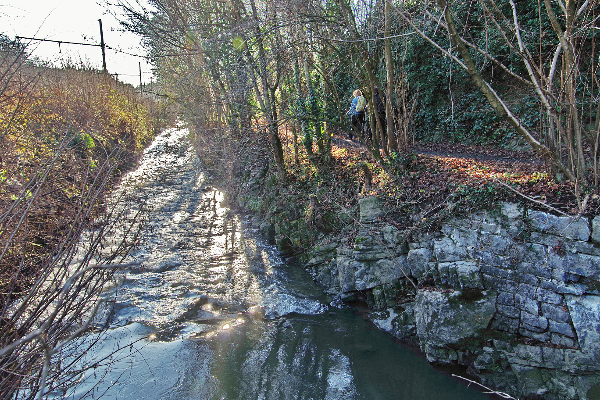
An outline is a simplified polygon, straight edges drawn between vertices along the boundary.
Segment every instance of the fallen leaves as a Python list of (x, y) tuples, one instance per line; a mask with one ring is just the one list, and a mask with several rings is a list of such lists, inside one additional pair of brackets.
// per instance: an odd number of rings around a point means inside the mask
[[(425, 206), (429, 204), (438, 204), (458, 189), (471, 188), (475, 191), (479, 190), (482, 195), (494, 191), (508, 201), (524, 201), (523, 197), (519, 196), (513, 191), (502, 188), (502, 184), (508, 185), (516, 191), (536, 200), (539, 204), (529, 204), (530, 207), (538, 207), (543, 203), (571, 214), (579, 212), (578, 204), (574, 186), (570, 182), (560, 183), (554, 180), (546, 166), (532, 152), (517, 152), (504, 149), (448, 144), (419, 144), (411, 148), (411, 161), (395, 179), (390, 179), (385, 171), (374, 174), (372, 193), (394, 199), (393, 203)], [(375, 162), (364, 149), (344, 148), (334, 150), (336, 165), (336, 171), (341, 181), (360, 181), (360, 172), (355, 166), (360, 162), (369, 162), (373, 170), (378, 170)], [(588, 213), (597, 213), (599, 208), (598, 196), (594, 195), (587, 209)]]

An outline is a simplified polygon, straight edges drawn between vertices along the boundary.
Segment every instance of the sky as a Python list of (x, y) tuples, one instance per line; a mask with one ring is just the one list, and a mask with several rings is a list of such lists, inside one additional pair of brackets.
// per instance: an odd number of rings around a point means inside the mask
[[(121, 53), (107, 48), (106, 53), (107, 70), (110, 74), (118, 74), (118, 80), (139, 86), (139, 65), (141, 61), (142, 81), (145, 85), (151, 81), (151, 68), (144, 58), (134, 56), (122, 53), (146, 55), (140, 44), (140, 38), (134, 34), (122, 32), (118, 22), (98, 0), (0, 0), (0, 32), (11, 38), (16, 36), (82, 43), (100, 44), (100, 31), (98, 19), (102, 19), (105, 45), (122, 51)], [(53, 43), (32, 41), (29, 48), (34, 57), (60, 65), (61, 61), (70, 59), (76, 63), (82, 60), (88, 65), (98, 69), (102, 69), (102, 53), (100, 47)]]

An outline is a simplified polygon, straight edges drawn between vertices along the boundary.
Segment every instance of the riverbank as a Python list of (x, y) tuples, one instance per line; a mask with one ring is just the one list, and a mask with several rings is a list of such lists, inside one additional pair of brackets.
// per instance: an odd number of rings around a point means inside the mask
[[(298, 258), (324, 291), (347, 303), (358, 301), (368, 304), (374, 324), (398, 338), (418, 345), (431, 363), (464, 366), (474, 379), (520, 398), (568, 399), (595, 398), (600, 380), (596, 367), (597, 351), (590, 338), (594, 335), (595, 311), (598, 284), (597, 223), (592, 206), (584, 218), (570, 217), (561, 213), (574, 210), (576, 202), (567, 185), (551, 181), (538, 162), (508, 161), (497, 158), (450, 157), (446, 154), (411, 156), (395, 179), (374, 164), (369, 164), (366, 153), (357, 155), (345, 148), (334, 148), (331, 170), (320, 169), (312, 180), (305, 171), (292, 176), (285, 185), (279, 185), (266, 163), (257, 169), (245, 169), (237, 194), (238, 205), (254, 214), (254, 222), (265, 238), (277, 245), (281, 255)], [(518, 184), (521, 195), (496, 182), (500, 175)]]
[[(113, 253), (106, 254), (106, 242), (113, 239), (113, 226), (126, 222), (108, 202), (107, 195), (117, 187), (124, 173), (134, 168), (143, 150), (171, 120), (165, 104), (150, 96), (141, 96), (137, 90), (104, 73), (81, 66), (65, 65), (60, 68), (50, 67), (28, 57), (27, 47), (4, 37), (0, 49), (1, 58), (0, 119), (2, 126), (0, 147), (0, 309), (0, 398), (34, 397), (37, 390), (44, 391), (45, 375), (64, 382), (63, 377), (49, 370), (50, 358), (75, 331), (82, 328), (113, 268), (129, 250), (134, 242), (129, 235), (120, 235), (122, 241), (112, 247)], [(77, 247), (83, 234), (93, 237), (85, 251)]]
[[(107, 399), (137, 398), (152, 399), (299, 399), (352, 400), (369, 399), (394, 400), (400, 398), (427, 400), (438, 397), (460, 400), (481, 400), (486, 397), (478, 391), (438, 373), (423, 359), (393, 342), (388, 334), (375, 329), (351, 308), (336, 303), (317, 286), (306, 271), (280, 258), (276, 248), (263, 240), (246, 216), (229, 209), (223, 192), (219, 190), (191, 149), (185, 129), (162, 132), (145, 153), (138, 169), (127, 176), (121, 188), (123, 194), (130, 194), (130, 202), (122, 206), (132, 214), (142, 213), (144, 222), (139, 228), (135, 247), (128, 257), (143, 261), (142, 265), (125, 267), (115, 274), (115, 285), (104, 292), (103, 297), (110, 306), (96, 323), (103, 327), (101, 331), (87, 333), (69, 345), (63, 353), (62, 363), (78, 375), (78, 386), (52, 386), (54, 398), (76, 398), (101, 396)], [(62, 377), (70, 372), (64, 367)]]

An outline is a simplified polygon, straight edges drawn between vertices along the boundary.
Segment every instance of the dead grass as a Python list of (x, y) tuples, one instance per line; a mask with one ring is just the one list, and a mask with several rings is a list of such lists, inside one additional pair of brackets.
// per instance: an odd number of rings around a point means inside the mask
[[(49, 373), (48, 380), (56, 379), (61, 370), (50, 371), (44, 363), (61, 342), (72, 334), (96, 303), (104, 282), (110, 276), (109, 272), (88, 268), (90, 261), (96, 257), (109, 222), (104, 200), (125, 170), (134, 164), (143, 147), (160, 127), (151, 113), (149, 99), (140, 101), (131, 89), (96, 71), (75, 69), (48, 69), (31, 64), (26, 61), (6, 64), (0, 61), (0, 127), (0, 352), (20, 338), (29, 338), (0, 357), (0, 398), (10, 398), (21, 390), (34, 394), (46, 384), (45, 377), (40, 375), (42, 368)], [(81, 260), (74, 260), (76, 248), (80, 235), (87, 230), (97, 233)], [(108, 261), (120, 255), (115, 254), (102, 261)]]

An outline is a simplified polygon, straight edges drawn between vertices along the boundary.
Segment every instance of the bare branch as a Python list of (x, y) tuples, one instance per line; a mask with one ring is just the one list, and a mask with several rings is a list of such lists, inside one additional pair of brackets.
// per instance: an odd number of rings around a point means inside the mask
[(453, 376), (462, 379), (470, 383), (477, 385), (485, 390), (487, 390), (486, 394), (494, 394), (499, 396), (504, 399), (517, 400), (519, 400), (518, 399), (506, 393), (494, 390), (477, 382), (462, 376), (454, 374), (451, 375)]
[(495, 182), (512, 191), (522, 197), (532, 202), (542, 206), (550, 210), (565, 216), (569, 216), (569, 215), (547, 204), (532, 198), (526, 195), (503, 182), (499, 180), (493, 178), (494, 182)]
[[(552, 114), (552, 108), (539, 83), (536, 74), (534, 73), (532, 65), (529, 61), (528, 57), (523, 56), (522, 59), (525, 65), (532, 83), (542, 103), (546, 109), (548, 114)], [(517, 12), (516, 7), (514, 0), (509, 0), (513, 11), (513, 18), (514, 28), (518, 43), (520, 49), (522, 54), (525, 54), (527, 50), (523, 42), (520, 32), (521, 29), (518, 20)]]

